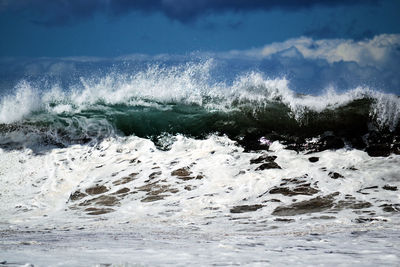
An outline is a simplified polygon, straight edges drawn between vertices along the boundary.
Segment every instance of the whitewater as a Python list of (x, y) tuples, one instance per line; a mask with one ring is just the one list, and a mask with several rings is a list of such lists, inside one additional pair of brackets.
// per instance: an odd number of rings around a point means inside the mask
[(179, 266), (230, 265), (258, 266), (297, 265), (358, 266), (397, 265), (400, 257), (399, 200), (400, 174), (400, 99), (397, 95), (363, 84), (343, 90), (330, 85), (312, 93), (295, 90), (292, 79), (284, 75), (270, 75), (254, 67), (233, 72), (222, 59), (206, 59), (198, 61), (170, 62), (144, 62), (124, 70), (117, 66), (106, 72), (91, 70), (73, 77), (63, 74), (61, 79), (27, 76), (13, 80), (10, 87), (3, 89), (0, 100), (0, 266), (151, 266), (168, 265)]

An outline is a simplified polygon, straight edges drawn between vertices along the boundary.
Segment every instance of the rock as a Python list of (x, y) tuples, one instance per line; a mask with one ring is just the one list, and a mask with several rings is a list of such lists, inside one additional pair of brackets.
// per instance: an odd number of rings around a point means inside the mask
[(317, 197), (309, 200), (298, 202), (288, 206), (281, 206), (276, 208), (272, 213), (272, 215), (279, 216), (293, 216), (301, 214), (313, 213), (327, 210), (333, 207), (334, 203), (334, 196), (339, 195), (339, 192), (336, 192), (323, 197)]
[(302, 184), (306, 183), (306, 180), (308, 176), (308, 174), (305, 174), (304, 176), (292, 178), (284, 178), (282, 179), (283, 183), (280, 184), (281, 186), (289, 184)]
[(179, 177), (180, 176), (176, 177), (181, 180), (186, 181), (190, 180), (195, 179), (195, 178), (191, 176)]
[(321, 215), (323, 216), (313, 217), (311, 218), (314, 219), (319, 219), (326, 220), (337, 219), (335, 218), (337, 217), (333, 216)]
[(400, 204), (384, 204), (379, 206), (380, 207), (384, 210), (382, 211), (389, 212), (400, 212)]
[(319, 157), (310, 157), (308, 160), (312, 163), (314, 163), (318, 161), (319, 161)]
[[(185, 181), (195, 179), (195, 177), (190, 176), (192, 173), (189, 168), (190, 167), (185, 167), (178, 169), (171, 172), (172, 177), (173, 176), (176, 176), (177, 178)], [(201, 179), (202, 177), (203, 176), (198, 176), (199, 178), (196, 177), (196, 179)]]
[(361, 190), (373, 189), (377, 189), (379, 187), (377, 186), (369, 186), (371, 187), (366, 187)]
[(373, 205), (371, 203), (363, 201), (347, 201), (341, 200), (336, 204), (335, 204), (334, 208), (336, 211), (349, 208), (352, 209), (360, 209), (369, 208)]
[(282, 202), (278, 199), (271, 199), (263, 201), (263, 203), (268, 202)]
[(91, 215), (99, 215), (109, 213), (114, 211), (113, 209), (109, 208), (94, 208), (93, 207), (85, 209), (85, 211), (90, 211), (86, 214)]
[(285, 187), (281, 188), (273, 188), (268, 192), (271, 194), (280, 194), (288, 196), (296, 195), (295, 194), (291, 192), (289, 188)]
[(262, 208), (263, 206), (264, 205), (256, 204), (254, 205), (246, 205), (236, 206), (230, 209), (230, 212), (233, 213), (239, 213), (250, 212), (255, 211)]
[(332, 178), (333, 179), (344, 178), (344, 176), (336, 172), (329, 172), (328, 176)]
[(100, 186), (97, 185), (86, 189), (85, 192), (90, 195), (95, 195), (107, 192), (108, 191), (110, 190), (105, 186), (104, 185)]
[(302, 185), (297, 187), (292, 190), (287, 187), (277, 187), (273, 188), (268, 192), (271, 194), (281, 194), (286, 196), (305, 195), (313, 195), (319, 192), (320, 191), (316, 189), (309, 186), (310, 184), (306, 185)]
[(397, 186), (394, 186), (386, 185), (382, 187), (384, 190), (393, 191), (397, 191), (397, 189), (398, 191)]
[(154, 172), (149, 175), (149, 180), (151, 180), (161, 175), (163, 173), (160, 171), (156, 171), (158, 172)]
[(195, 179), (198, 180), (200, 180), (204, 178), (205, 177), (201, 174), (197, 175)]
[(369, 156), (374, 157), (385, 157), (389, 156), (391, 152), (390, 145), (390, 144), (385, 143), (383, 144), (372, 144), (367, 147), (366, 150)]
[(382, 221), (386, 222), (387, 221), (386, 219), (370, 218), (364, 218), (360, 217), (360, 218), (355, 219), (355, 222), (359, 223), (363, 223), (377, 221)]
[(256, 171), (268, 169), (281, 169), (281, 167), (275, 162), (266, 162), (268, 163), (264, 163), (260, 165), (260, 166), (255, 169)]
[(281, 167), (275, 162), (273, 161), (278, 157), (274, 156), (269, 156), (265, 154), (255, 159), (250, 160), (250, 164), (255, 164), (264, 163), (255, 169), (257, 170), (272, 169), (281, 169)]
[(108, 196), (104, 195), (94, 199), (93, 200), (97, 205), (110, 206), (114, 206), (118, 204), (119, 204), (119, 202), (117, 198), (113, 196)]
[(132, 173), (126, 177), (124, 177), (120, 179), (113, 182), (113, 185), (119, 185), (128, 183), (134, 180), (135, 178), (138, 174), (139, 173)]
[(276, 161), (274, 160), (278, 157), (274, 156), (262, 155), (261, 156), (255, 159), (251, 159), (250, 162), (250, 164), (257, 164), (265, 162), (271, 162)]
[(163, 186), (158, 185), (154, 187), (153, 187), (151, 191), (146, 194), (149, 195), (157, 195), (169, 192), (174, 194), (178, 192), (179, 192), (179, 190), (175, 188), (170, 188), (170, 186), (166, 185), (161, 185)]
[(128, 162), (132, 164), (133, 163), (141, 163), (140, 159), (139, 161), (138, 158), (133, 158), (135, 159), (132, 159)]
[(157, 180), (156, 182), (150, 183), (148, 183), (144, 185), (137, 187), (134, 188), (138, 190), (140, 191), (149, 192), (154, 188), (157, 187), (159, 187), (158, 182)]
[(188, 167), (183, 167), (185, 168), (181, 168), (173, 171), (171, 173), (172, 176), (180, 176), (180, 177), (184, 176), (188, 176), (192, 173), (190, 172)]
[(79, 204), (79, 206), (84, 206), (93, 205), (112, 206), (118, 205), (119, 203), (118, 199), (116, 197), (112, 196), (102, 195), (104, 196), (99, 196), (99, 197), (88, 200), (85, 201)]
[(69, 200), (74, 201), (80, 200), (81, 199), (87, 196), (87, 194), (83, 193), (78, 190), (79, 191), (76, 191), (72, 194), (70, 195)]
[(145, 198), (140, 201), (145, 202), (151, 202), (163, 199), (169, 195), (163, 194), (166, 193), (174, 193), (172, 194), (179, 192), (179, 190), (175, 188), (170, 188), (170, 186), (168, 185), (159, 185), (157, 181), (153, 183), (148, 184), (138, 187), (136, 187), (137, 190), (147, 192)]
[(120, 189), (117, 191), (113, 193), (112, 194), (112, 195), (116, 195), (125, 194), (131, 191), (130, 190), (130, 189), (125, 187), (125, 188)]
[(152, 202), (164, 199), (167, 196), (165, 195), (152, 195), (148, 196), (142, 199), (141, 202)]
[(295, 220), (294, 219), (280, 218), (275, 218), (274, 221), (281, 222), (294, 222)]

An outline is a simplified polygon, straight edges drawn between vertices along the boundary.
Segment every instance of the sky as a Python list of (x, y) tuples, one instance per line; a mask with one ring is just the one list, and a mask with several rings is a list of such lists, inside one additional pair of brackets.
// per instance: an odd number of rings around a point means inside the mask
[(195, 52), (253, 51), (275, 43), (284, 43), (292, 39), (309, 38), (313, 40), (329, 40), (342, 39), (351, 40), (355, 42), (373, 38), (382, 34), (400, 34), (400, 0), (273, 0), (268, 1), (256, 0), (99, 0), (0, 0), (0, 57), (77, 57), (81, 56), (102, 57), (115, 57), (133, 54), (155, 55), (160, 54), (184, 54)]

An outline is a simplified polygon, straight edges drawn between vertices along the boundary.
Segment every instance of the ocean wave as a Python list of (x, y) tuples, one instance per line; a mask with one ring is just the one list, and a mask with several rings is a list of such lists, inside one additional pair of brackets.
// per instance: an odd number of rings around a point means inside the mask
[(216, 81), (213, 71), (217, 64), (212, 59), (199, 63), (186, 63), (175, 66), (151, 65), (146, 70), (129, 73), (112, 72), (98, 77), (80, 78), (80, 82), (64, 88), (55, 83), (50, 86), (44, 83), (22, 80), (14, 88), (15, 94), (4, 96), (0, 102), (0, 123), (2, 123), (3, 143), (7, 143), (3, 137), (13, 129), (22, 129), (26, 132), (33, 132), (29, 129), (42, 129), (36, 132), (46, 133), (46, 137), (65, 144), (79, 140), (89, 140), (115, 135), (135, 135), (143, 137), (150, 137), (166, 133), (175, 134), (180, 133), (195, 137), (204, 137), (211, 133), (225, 134), (236, 139), (255, 133), (258, 137), (272, 133), (311, 136), (321, 134), (328, 131), (349, 133), (353, 131), (360, 136), (371, 130), (397, 132), (400, 115), (400, 97), (361, 86), (347, 91), (338, 91), (331, 87), (324, 90), (319, 95), (309, 95), (299, 94), (290, 88), (290, 81), (284, 77), (280, 78), (268, 78), (262, 73), (253, 71), (240, 74), (231, 82)]

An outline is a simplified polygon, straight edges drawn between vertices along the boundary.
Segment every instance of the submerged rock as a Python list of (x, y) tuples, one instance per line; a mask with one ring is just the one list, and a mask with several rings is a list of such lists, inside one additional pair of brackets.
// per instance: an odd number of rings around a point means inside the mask
[(125, 177), (119, 179), (113, 182), (113, 185), (119, 185), (128, 183), (134, 180), (135, 178), (138, 174), (139, 173), (131, 173), (131, 174)]
[(250, 164), (257, 164), (262, 163), (261, 165), (256, 168), (256, 171), (260, 170), (271, 169), (281, 169), (281, 167), (275, 162), (274, 162), (277, 157), (275, 156), (269, 156), (266, 154), (262, 155), (257, 158), (253, 159), (250, 160)]
[(283, 183), (280, 184), (281, 186), (289, 184), (303, 184), (307, 182), (308, 173), (303, 176), (292, 178), (284, 178), (282, 179)]
[(275, 218), (274, 221), (281, 222), (294, 222), (295, 220), (294, 219), (280, 218)]
[(153, 188), (157, 187), (157, 188), (159, 187), (158, 182), (158, 181), (151, 183), (148, 183), (144, 185), (137, 187), (134, 188), (138, 190), (138, 191), (151, 192), (149, 191), (153, 190)]
[(171, 172), (172, 177), (173, 176), (176, 176), (177, 178), (185, 181), (194, 179), (195, 177), (190, 176), (192, 173), (189, 167), (182, 167), (184, 168), (177, 169)]
[(363, 223), (377, 221), (382, 221), (386, 222), (387, 221), (386, 219), (374, 218), (367, 218), (359, 217), (361, 218), (356, 218), (354, 221), (358, 223)]
[(383, 190), (396, 191), (398, 190), (397, 187), (398, 186), (385, 185), (381, 188), (385, 189)]
[(264, 163), (260, 165), (260, 166), (255, 169), (256, 171), (268, 169), (283, 169), (275, 162), (266, 162), (268, 163)]
[(120, 189), (117, 191), (111, 194), (113, 195), (117, 195), (126, 194), (130, 192), (130, 189), (125, 187), (125, 188)]
[(389, 212), (400, 212), (400, 204), (384, 204), (379, 206), (380, 207), (384, 210), (382, 211)]
[(192, 172), (191, 172), (189, 167), (185, 167), (178, 169), (171, 172), (172, 177), (173, 176), (176, 176), (178, 179), (186, 181), (189, 180), (195, 179), (199, 180), (204, 178), (204, 177), (200, 172), (200, 174), (196, 176), (192, 176)]
[(164, 194), (166, 193), (170, 193), (174, 194), (180, 191), (176, 188), (172, 188), (168, 185), (160, 185), (157, 181), (153, 183), (149, 183), (139, 187), (136, 187), (137, 190), (147, 192), (146, 197), (141, 200), (141, 202), (152, 202), (156, 201), (161, 200), (170, 195), (171, 194)]
[(328, 210), (334, 206), (334, 197), (340, 194), (336, 192), (326, 196), (320, 197), (320, 196), (309, 200), (298, 202), (288, 206), (281, 206), (276, 208), (272, 213), (272, 215), (281, 216), (293, 216), (301, 214), (313, 213)]
[(354, 210), (369, 208), (373, 205), (372, 204), (368, 202), (364, 201), (345, 200), (344, 200), (340, 200), (335, 204), (334, 208), (336, 211), (344, 209), (356, 209)]
[(316, 189), (309, 186), (311, 185), (309, 184), (305, 185), (301, 185), (292, 189), (291, 189), (287, 187), (277, 187), (273, 188), (268, 192), (271, 194), (281, 194), (286, 196), (305, 195), (313, 195), (319, 192), (320, 191)]
[(246, 205), (236, 206), (230, 209), (230, 212), (233, 213), (239, 213), (250, 212), (255, 211), (262, 208), (264, 206), (260, 204), (256, 204), (254, 205)]
[(171, 172), (171, 175), (174, 176), (182, 177), (189, 176), (191, 173), (189, 168), (188, 167), (185, 167), (178, 169)]
[(307, 159), (312, 163), (318, 162), (319, 161), (319, 157), (311, 157)]
[(333, 179), (344, 178), (344, 176), (336, 172), (329, 172), (328, 176), (332, 178)]
[(156, 171), (158, 172), (154, 172), (149, 175), (149, 180), (151, 180), (161, 175), (163, 173), (160, 171)]
[(250, 164), (257, 164), (267, 162), (271, 162), (276, 161), (274, 160), (278, 157), (274, 156), (269, 156), (265, 154), (266, 155), (261, 155), (260, 157), (253, 159), (250, 160)]
[(87, 196), (87, 194), (83, 193), (78, 190), (79, 191), (76, 191), (70, 195), (69, 200), (74, 201), (80, 200), (81, 199)]
[(141, 202), (152, 202), (164, 199), (167, 195), (151, 195), (149, 196), (148, 196), (142, 199)]
[(113, 209), (109, 208), (94, 208), (93, 207), (85, 209), (85, 211), (88, 211), (87, 215), (99, 215), (109, 213), (114, 211)]
[(180, 176), (176, 177), (181, 180), (186, 181), (191, 180), (196, 178), (192, 176), (181, 176), (183, 177)]
[(175, 194), (175, 193), (179, 192), (179, 190), (175, 188), (171, 188), (171, 187), (167, 185), (163, 185), (161, 186), (155, 186), (151, 191), (146, 194), (149, 195), (158, 195), (163, 193), (167, 193), (167, 192)]
[(103, 195), (104, 196), (99, 196), (99, 197), (87, 200), (79, 204), (79, 206), (97, 205), (108, 206), (114, 206), (120, 204), (120, 203), (116, 197), (115, 196), (111, 196)]
[(95, 195), (107, 192), (110, 190), (105, 186), (103, 185), (101, 186), (97, 185), (86, 189), (85, 192), (90, 195)]

